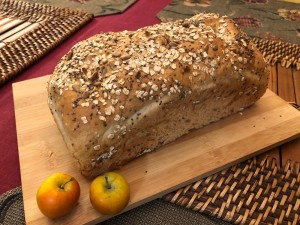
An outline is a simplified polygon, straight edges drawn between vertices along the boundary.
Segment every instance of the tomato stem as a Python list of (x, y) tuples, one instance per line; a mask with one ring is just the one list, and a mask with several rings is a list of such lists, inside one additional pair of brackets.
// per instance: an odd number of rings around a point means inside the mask
[(70, 182), (74, 180), (73, 176), (72, 179), (71, 177), (69, 181), (68, 179), (68, 181), (64, 183), (59, 186), (61, 189), (64, 189), (65, 185)]
[(111, 185), (108, 181), (108, 177), (106, 176), (105, 175), (106, 185), (107, 189), (111, 189)]

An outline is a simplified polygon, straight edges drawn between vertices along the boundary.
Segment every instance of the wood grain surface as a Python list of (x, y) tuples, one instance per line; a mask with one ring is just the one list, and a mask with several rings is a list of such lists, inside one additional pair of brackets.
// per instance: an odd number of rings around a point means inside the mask
[[(295, 66), (287, 68), (283, 67), (279, 64), (269, 67), (271, 72), (268, 86), (270, 90), (279, 96), (286, 101), (294, 105), (300, 109), (300, 70), (296, 70)], [(276, 160), (277, 164), (283, 167), (289, 162), (291, 166), (296, 168), (299, 167), (300, 161), (300, 138), (299, 138), (292, 141), (277, 147), (265, 153), (260, 155), (259, 159), (263, 159), (267, 156), (274, 158)]]
[[(231, 116), (186, 135), (174, 142), (154, 152), (137, 159), (123, 167), (119, 172), (125, 176), (131, 186), (131, 198), (128, 206), (125, 211), (129, 210), (172, 191), (176, 190), (198, 180), (232, 165), (276, 147), (299, 137), (300, 117), (299, 111), (294, 108), (275, 94), (268, 90), (266, 94), (254, 105), (243, 112)], [(47, 96), (46, 85), (49, 77), (47, 76), (13, 84), (13, 88), (20, 164), (26, 224), (79, 224), (99, 222), (109, 218), (97, 213), (92, 207), (89, 201), (88, 190), (91, 182), (82, 177), (76, 167), (71, 156), (68, 151), (58, 130), (47, 105)], [(38, 187), (48, 175), (60, 171), (71, 174), (78, 180), (81, 186), (81, 195), (79, 204), (71, 214), (59, 220), (50, 220), (44, 217), (38, 209), (35, 197)]]

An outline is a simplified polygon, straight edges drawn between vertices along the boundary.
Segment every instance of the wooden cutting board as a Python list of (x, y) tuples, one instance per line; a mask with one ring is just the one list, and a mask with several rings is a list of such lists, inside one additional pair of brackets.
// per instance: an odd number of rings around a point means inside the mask
[[(172, 191), (185, 186), (204, 177), (265, 151), (276, 146), (300, 136), (300, 113), (274, 93), (268, 90), (264, 96), (254, 105), (243, 112), (234, 115), (195, 131), (162, 148), (157, 151), (144, 156), (130, 163), (118, 171), (126, 177), (131, 186), (131, 200), (125, 211), (129, 210)], [(49, 76), (43, 77), (13, 84), (13, 89), (20, 164), (26, 224), (73, 224), (96, 223), (109, 218), (98, 213), (92, 207), (89, 201), (88, 191), (90, 182), (81, 176), (72, 159), (55, 124), (47, 105), (47, 92), (46, 87)], [(71, 174), (78, 180), (81, 186), (81, 196), (78, 205), (73, 212), (64, 218), (56, 220), (49, 220), (41, 214), (37, 206), (35, 197), (37, 189), (44, 179), (51, 174), (60, 171)]]

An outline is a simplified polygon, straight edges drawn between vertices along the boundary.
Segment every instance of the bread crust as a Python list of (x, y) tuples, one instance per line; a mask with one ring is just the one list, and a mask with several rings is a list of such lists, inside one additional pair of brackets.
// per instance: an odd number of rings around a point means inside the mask
[(197, 129), (222, 118), (240, 111), (256, 102), (266, 91), (268, 80), (268, 71), (263, 57), (245, 34), (239, 30), (233, 22), (225, 17), (220, 17), (214, 14), (199, 14), (189, 19), (155, 25), (134, 31), (126, 31), (115, 33), (102, 33), (76, 44), (60, 61), (50, 78), (48, 90), (48, 103), (56, 123), (82, 174), (90, 179), (106, 171), (116, 169), (136, 158), (178, 138), (193, 129)]

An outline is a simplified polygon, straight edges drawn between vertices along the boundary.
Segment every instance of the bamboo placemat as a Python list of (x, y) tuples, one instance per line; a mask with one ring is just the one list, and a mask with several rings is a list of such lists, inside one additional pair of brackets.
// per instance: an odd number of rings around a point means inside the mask
[(29, 65), (35, 62), (73, 33), (92, 19), (93, 15), (84, 11), (65, 8), (60, 8), (39, 4), (32, 4), (27, 2), (14, 0), (0, 0), (0, 86), (12, 78)]

